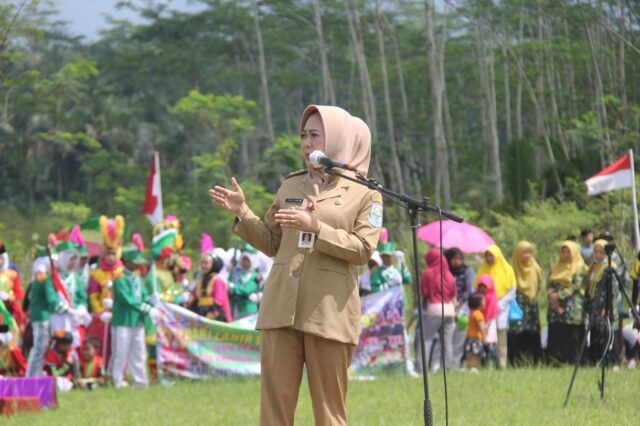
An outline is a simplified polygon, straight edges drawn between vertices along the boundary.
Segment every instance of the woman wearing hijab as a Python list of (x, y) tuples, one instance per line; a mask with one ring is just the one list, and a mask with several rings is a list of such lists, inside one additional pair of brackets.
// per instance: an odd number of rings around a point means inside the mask
[(496, 245), (491, 245), (486, 249), (483, 262), (477, 274), (479, 276), (487, 274), (492, 278), (498, 303), (499, 312), (496, 324), (497, 326), (498, 339), (497, 344), (501, 367), (505, 367), (507, 360), (507, 340), (509, 323), (508, 318), (510, 302), (515, 298), (516, 288), (516, 278), (512, 267), (504, 257), (500, 248)]
[[(618, 352), (620, 337), (618, 331), (618, 310), (616, 304), (619, 292), (617, 282), (612, 282), (611, 306), (614, 320), (609, 324), (610, 319), (605, 316), (606, 298), (605, 271), (608, 265), (608, 261), (605, 250), (606, 240), (600, 239), (593, 244), (592, 262), (586, 275), (585, 284), (585, 315), (590, 315), (590, 335), (589, 358), (592, 363), (597, 363), (604, 357), (610, 339), (614, 340), (614, 352)], [(614, 353), (612, 360), (617, 363), (619, 359), (619, 354)], [(612, 262), (612, 268), (617, 269), (616, 263)]]
[[(347, 421), (345, 404), (348, 382), (347, 372), (358, 341), (360, 326), (360, 307), (357, 278), (357, 266), (366, 264), (377, 245), (382, 225), (382, 199), (379, 193), (343, 178), (329, 175), (323, 167), (315, 168), (310, 161), (310, 154), (317, 149), (335, 160), (350, 164), (358, 174), (366, 176), (370, 162), (371, 140), (369, 129), (364, 122), (338, 107), (309, 105), (304, 111), (301, 121), (301, 151), (307, 170), (290, 174), (284, 181), (263, 221), (251, 211), (237, 182), (232, 178), (232, 190), (216, 186), (211, 191), (212, 200), (217, 205), (237, 215), (233, 230), (246, 241), (269, 256), (275, 256), (274, 264), (265, 286), (256, 328), (261, 331), (261, 402), (260, 421), (262, 425), (292, 425), (304, 365), (306, 369), (316, 424), (344, 425)], [(343, 175), (354, 176), (354, 172), (342, 170)]]
[(219, 274), (223, 266), (222, 260), (211, 253), (206, 253), (201, 257), (200, 268), (202, 275), (197, 281), (189, 305), (191, 309), (199, 315), (216, 321), (229, 322), (232, 320), (226, 284)]
[(548, 330), (548, 342), (547, 353), (549, 360), (569, 364), (574, 363), (579, 350), (580, 341), (582, 336), (582, 325), (584, 320), (583, 311), (584, 296), (583, 291), (583, 283), (584, 275), (587, 269), (580, 252), (580, 247), (576, 242), (566, 241), (561, 245), (559, 261), (551, 266), (551, 271), (548, 281), (549, 285), (547, 292), (549, 300), (549, 307), (547, 312)]
[[(455, 329), (455, 309), (457, 302), (457, 291), (455, 279), (451, 273), (445, 257), (436, 249), (432, 249), (424, 256), (428, 268), (423, 272), (421, 280), (424, 311), (425, 337), (425, 354), (431, 354), (431, 347), (436, 336), (440, 334), (441, 328), (444, 330), (438, 341), (444, 343), (445, 361), (445, 366), (450, 368), (453, 364), (453, 336)], [(444, 303), (444, 319), (441, 315)], [(440, 367), (431, 368), (435, 372)]]
[(508, 338), (508, 353), (509, 363), (513, 365), (525, 361), (540, 362), (542, 355), (539, 310), (537, 298), (544, 285), (544, 275), (539, 265), (533, 256), (533, 245), (527, 241), (521, 241), (517, 245), (511, 259), (511, 264), (514, 270), (516, 278), (516, 300), (523, 313), (522, 320), (510, 322)]
[[(468, 267), (464, 262), (464, 254), (459, 248), (453, 247), (444, 252), (450, 270), (456, 281), (457, 297), (456, 317), (461, 318), (467, 317), (470, 313), (468, 303), (468, 298), (475, 290), (474, 284), (475, 280), (475, 274), (472, 268)], [(450, 367), (454, 369), (459, 367), (464, 353), (464, 345), (466, 338), (466, 327), (456, 327), (453, 337), (453, 363)], [(459, 321), (463, 324), (465, 322)]]

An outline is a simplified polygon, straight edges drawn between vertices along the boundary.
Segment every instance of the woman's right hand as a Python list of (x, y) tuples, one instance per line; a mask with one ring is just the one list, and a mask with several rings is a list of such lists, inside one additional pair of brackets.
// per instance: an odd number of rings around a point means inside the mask
[(210, 191), (210, 195), (213, 202), (224, 209), (238, 215), (249, 209), (245, 201), (244, 193), (234, 177), (231, 177), (231, 183), (234, 190), (230, 190), (216, 185)]

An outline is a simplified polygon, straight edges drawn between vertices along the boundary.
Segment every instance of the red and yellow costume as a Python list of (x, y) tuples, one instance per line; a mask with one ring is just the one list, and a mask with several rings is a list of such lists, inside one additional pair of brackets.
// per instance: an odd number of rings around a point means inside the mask
[(0, 254), (4, 259), (0, 268), (0, 290), (7, 298), (4, 302), (9, 311), (14, 318), (21, 330), (25, 324), (25, 318), (22, 306), (24, 295), (19, 274), (16, 270), (12, 269), (4, 244), (0, 241)]
[[(97, 338), (103, 345), (105, 344), (107, 359), (109, 359), (111, 345), (110, 342), (109, 322), (101, 319), (104, 318), (103, 313), (111, 311), (111, 306), (107, 307), (104, 303), (106, 298), (112, 301), (112, 284), (124, 274), (124, 266), (120, 260), (122, 247), (122, 237), (124, 230), (124, 218), (118, 214), (114, 220), (110, 220), (105, 216), (101, 216), (100, 221), (100, 230), (103, 236), (104, 242), (103, 255), (99, 262), (98, 268), (91, 272), (88, 287), (89, 303), (90, 309), (93, 315), (93, 319), (86, 335)], [(106, 252), (110, 250), (116, 250), (118, 253), (118, 259), (114, 264), (110, 265), (106, 262)]]

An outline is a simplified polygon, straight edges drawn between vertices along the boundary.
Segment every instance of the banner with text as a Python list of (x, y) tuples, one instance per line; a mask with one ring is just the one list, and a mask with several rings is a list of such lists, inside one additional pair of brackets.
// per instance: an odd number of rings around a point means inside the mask
[[(193, 379), (207, 378), (216, 375), (260, 375), (259, 350), (260, 335), (255, 329), (256, 315), (247, 317), (232, 323), (224, 323), (210, 320), (176, 305), (163, 303), (160, 308), (162, 313), (157, 329), (157, 347), (159, 372), (165, 377), (175, 376)], [(361, 337), (352, 361), (352, 374), (361, 375), (393, 370), (403, 371), (408, 349), (403, 318), (404, 301), (402, 289), (400, 286), (362, 298)]]

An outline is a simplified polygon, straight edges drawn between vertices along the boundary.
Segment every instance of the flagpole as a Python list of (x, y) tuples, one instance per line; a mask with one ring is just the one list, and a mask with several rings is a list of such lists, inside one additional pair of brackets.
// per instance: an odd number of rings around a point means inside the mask
[(633, 151), (634, 150), (630, 149), (628, 155), (630, 156), (632, 184), (632, 196), (634, 219), (634, 233), (635, 237), (636, 251), (640, 251), (640, 233), (638, 215), (637, 195), (636, 191), (635, 172)]
[[(161, 184), (161, 176), (160, 167), (159, 152), (155, 150), (154, 154), (155, 172), (157, 173), (158, 189), (158, 200), (160, 212), (160, 220), (164, 219)], [(151, 268), (153, 288), (153, 298), (155, 303), (159, 303), (160, 299), (158, 292), (156, 262), (152, 257), (152, 261)], [(156, 342), (155, 346), (156, 354), (156, 373), (159, 384), (163, 382), (160, 357), (161, 358), (159, 343), (157, 337), (157, 327), (156, 329)], [(160, 233), (164, 230), (163, 226), (159, 226)], [(153, 251), (153, 236), (152, 238), (152, 253)]]

